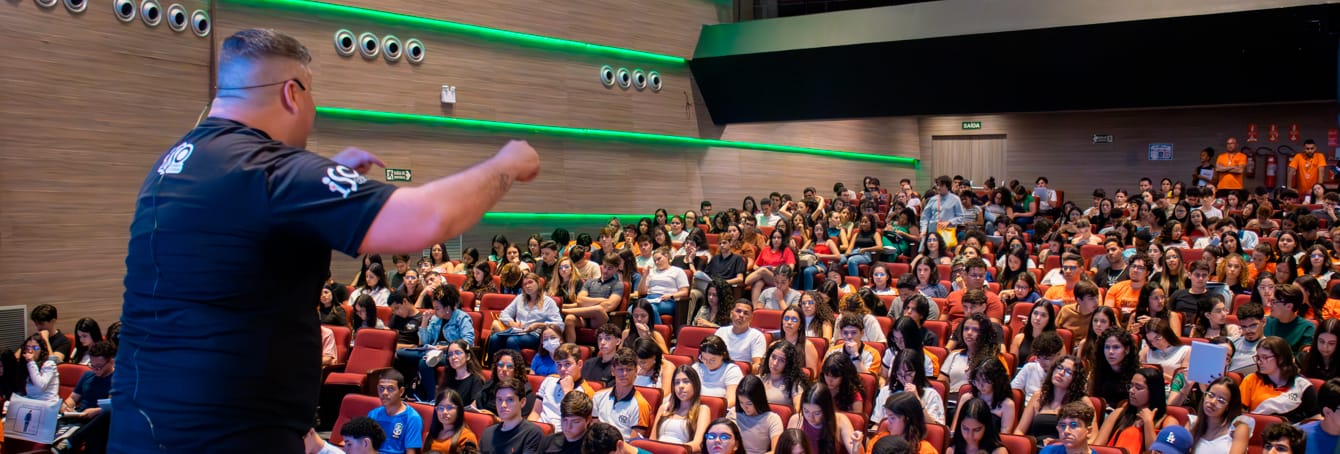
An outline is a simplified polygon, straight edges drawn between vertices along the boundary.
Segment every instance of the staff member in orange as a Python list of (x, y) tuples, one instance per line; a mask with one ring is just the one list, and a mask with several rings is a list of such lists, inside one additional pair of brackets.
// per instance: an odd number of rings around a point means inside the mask
[(1248, 157), (1238, 147), (1238, 142), (1235, 137), (1231, 137), (1226, 140), (1226, 151), (1217, 157), (1214, 170), (1218, 179), (1216, 197), (1223, 197), (1230, 191), (1241, 191), (1244, 187), (1243, 177)]
[(349, 255), (418, 251), (467, 231), (518, 181), (528, 181), (539, 175), (539, 156), (526, 142), (509, 142), (493, 157), (455, 174), (415, 187), (395, 187), (361, 175), (382, 161), (369, 152), (350, 148), (328, 159), (305, 149), (316, 116), (309, 51), (296, 39), (274, 30), (247, 29), (228, 37), (219, 48), (218, 89), (208, 117), (150, 166), (138, 194), (129, 235), (117, 376), (109, 393), (115, 408), (108, 447), (110, 452), (301, 452), (317, 407), (321, 376), (318, 300), (323, 283), (329, 278), (332, 248)]
[(1288, 166), (1288, 182), (1297, 184), (1293, 187), (1301, 194), (1309, 194), (1314, 185), (1322, 181), (1326, 165), (1325, 157), (1317, 152), (1317, 147), (1313, 139), (1306, 139), (1303, 146), (1303, 153), (1295, 154), (1291, 159)]

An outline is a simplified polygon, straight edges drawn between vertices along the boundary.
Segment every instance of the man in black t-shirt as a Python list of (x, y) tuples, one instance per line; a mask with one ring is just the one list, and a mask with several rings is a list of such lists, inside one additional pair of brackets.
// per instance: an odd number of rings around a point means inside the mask
[(465, 232), (510, 189), (512, 182), (532, 180), (539, 172), (538, 154), (524, 142), (509, 142), (497, 155), (458, 174), (415, 187), (394, 187), (362, 176), (382, 161), (369, 152), (350, 148), (328, 159), (305, 149), (316, 115), (309, 51), (295, 39), (274, 30), (247, 29), (226, 38), (218, 50), (217, 92), (208, 117), (154, 161), (140, 187), (129, 234), (117, 377), (110, 394), (118, 416), (111, 421), (109, 451), (124, 452), (299, 452), (315, 415), (321, 380), (319, 318), (313, 316), (322, 286), (330, 276), (331, 248), (348, 255), (415, 251)]
[(593, 403), (591, 397), (581, 392), (570, 392), (565, 395), (560, 406), (561, 424), (558, 432), (548, 435), (543, 444), (545, 454), (581, 454), (588, 426), (592, 423)]
[(505, 454), (522, 453), (527, 454), (540, 452), (544, 439), (543, 431), (538, 426), (524, 418), (521, 410), (523, 397), (515, 391), (522, 387), (518, 378), (498, 382), (496, 397), (496, 405), (500, 422), (485, 429), (480, 437), (480, 454)]
[(1190, 336), (1191, 328), (1195, 326), (1199, 318), (1207, 314), (1212, 307), (1211, 294), (1206, 287), (1211, 271), (1211, 267), (1206, 261), (1198, 260), (1191, 264), (1189, 276), (1190, 275), (1191, 287), (1175, 291), (1170, 298), (1171, 309), (1182, 314), (1183, 325), (1180, 329), (1179, 335)]
[(690, 292), (690, 308), (697, 308), (704, 300), (707, 287), (713, 279), (721, 279), (733, 286), (738, 286), (744, 282), (744, 275), (747, 270), (747, 263), (744, 258), (732, 252), (732, 248), (738, 240), (727, 235), (720, 235), (719, 240), (718, 254), (712, 257), (702, 272), (695, 274), (693, 281), (693, 287)]
[[(40, 304), (32, 309), (29, 316), (34, 328), (34, 332), (47, 331), (48, 339), (52, 350), (51, 355), (56, 359), (57, 363), (63, 363), (72, 354), (72, 345), (69, 339), (60, 330), (55, 327), (58, 316), (57, 308), (49, 304)], [(15, 358), (18, 358), (23, 349), (21, 343), (15, 350)]]

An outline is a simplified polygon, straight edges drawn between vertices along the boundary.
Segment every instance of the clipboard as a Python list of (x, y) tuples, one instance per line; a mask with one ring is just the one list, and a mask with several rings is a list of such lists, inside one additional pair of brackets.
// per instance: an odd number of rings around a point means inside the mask
[(1197, 341), (1192, 343), (1187, 374), (1187, 380), (1198, 383), (1207, 384), (1224, 375), (1225, 366), (1227, 362), (1229, 349), (1225, 346)]

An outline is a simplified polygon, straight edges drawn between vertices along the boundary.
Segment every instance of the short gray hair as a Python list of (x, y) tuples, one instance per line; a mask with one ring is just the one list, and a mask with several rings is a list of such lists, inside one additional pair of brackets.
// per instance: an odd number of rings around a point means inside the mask
[(218, 79), (217, 84), (221, 87), (237, 87), (259, 83), (269, 83), (270, 81), (249, 80), (257, 76), (258, 64), (266, 60), (287, 60), (303, 65), (310, 63), (311, 56), (307, 48), (291, 36), (272, 29), (248, 29), (239, 31), (226, 39), (222, 44), (218, 64)]

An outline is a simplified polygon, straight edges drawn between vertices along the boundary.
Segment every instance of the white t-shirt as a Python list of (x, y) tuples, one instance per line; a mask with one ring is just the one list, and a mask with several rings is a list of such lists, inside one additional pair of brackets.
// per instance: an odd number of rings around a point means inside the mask
[(867, 342), (874, 342), (885, 343), (887, 340), (882, 328), (875, 315), (871, 314), (866, 314), (863, 319), (864, 323), (864, 328), (862, 341)]
[(968, 358), (965, 350), (959, 350), (949, 354), (941, 366), (941, 372), (945, 374), (949, 379), (949, 384), (948, 388), (951, 392), (955, 392), (964, 385), (968, 383)]
[(732, 385), (738, 385), (744, 376), (740, 368), (735, 363), (726, 363), (714, 371), (709, 371), (700, 361), (693, 364), (693, 366), (699, 375), (702, 385), (701, 394), (707, 396), (726, 398), (726, 387)]
[(733, 361), (751, 362), (753, 358), (763, 358), (766, 352), (766, 340), (764, 334), (760, 331), (751, 327), (740, 335), (734, 334), (732, 325), (719, 327), (715, 334), (724, 340)]
[[(1023, 366), (1011, 383), (1011, 388), (1023, 390), (1026, 403), (1038, 391), (1039, 391), (1045, 377), (1046, 373), (1036, 361), (1031, 361)], [(1016, 403), (1016, 405), (1024, 405), (1024, 403)]]
[[(928, 386), (923, 389), (921, 399), (925, 413), (930, 417), (928, 422), (933, 422), (941, 425), (945, 424), (945, 408), (943, 400), (934, 387)], [(893, 393), (891, 393), (888, 386), (881, 386), (875, 400), (872, 412), (869, 416), (871, 423), (876, 424), (880, 423), (884, 418), (885, 411), (883, 404)]]
[[(1255, 420), (1245, 414), (1241, 415), (1229, 424), (1229, 429), (1218, 437), (1213, 439), (1203, 438), (1194, 444), (1194, 452), (1204, 453), (1219, 452), (1228, 452), (1232, 445), (1234, 428), (1239, 424), (1245, 424), (1249, 429), (1249, 431), (1253, 431)], [(1188, 425), (1194, 428), (1194, 423)]]
[(668, 267), (663, 271), (654, 269), (654, 266), (643, 279), (648, 279), (648, 294), (654, 294), (669, 295), (689, 286), (689, 282), (683, 269), (673, 266)]

